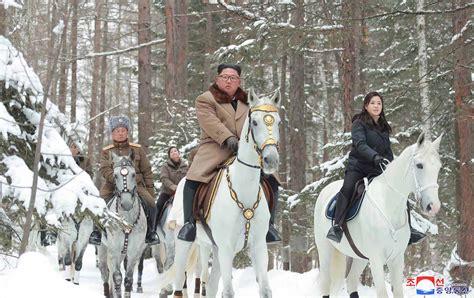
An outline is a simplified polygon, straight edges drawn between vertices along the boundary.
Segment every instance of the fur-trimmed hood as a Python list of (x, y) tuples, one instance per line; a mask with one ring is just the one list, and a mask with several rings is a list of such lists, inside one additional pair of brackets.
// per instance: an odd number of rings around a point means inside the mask
[[(218, 103), (231, 103), (233, 99), (234, 98), (230, 96), (226, 93), (219, 89), (217, 85), (215, 83), (209, 87), (209, 90), (212, 94)], [(248, 104), (248, 102), (247, 93), (244, 91), (239, 87), (236, 92), (234, 97), (238, 100), (246, 104)]]

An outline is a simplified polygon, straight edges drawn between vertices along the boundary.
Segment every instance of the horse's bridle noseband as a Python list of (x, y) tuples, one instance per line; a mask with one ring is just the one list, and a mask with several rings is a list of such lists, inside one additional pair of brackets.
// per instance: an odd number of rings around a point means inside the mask
[(254, 143), (254, 147), (259, 157), (259, 166), (253, 166), (246, 163), (238, 159), (237, 160), (247, 166), (255, 168), (262, 168), (263, 164), (262, 154), (264, 149), (268, 146), (275, 146), (278, 152), (279, 150), (279, 142), (273, 138), (273, 126), (275, 119), (272, 115), (268, 114), (264, 115), (264, 122), (266, 126), (269, 136), (260, 147), (257, 143), (253, 131), (251, 128), (251, 114), (257, 111), (269, 113), (278, 112), (278, 108), (272, 105), (268, 104), (264, 104), (262, 105), (256, 106), (250, 109), (248, 116), (249, 121), (248, 126), (248, 130), (246, 136), (246, 141), (249, 142), (249, 135), (251, 135)]

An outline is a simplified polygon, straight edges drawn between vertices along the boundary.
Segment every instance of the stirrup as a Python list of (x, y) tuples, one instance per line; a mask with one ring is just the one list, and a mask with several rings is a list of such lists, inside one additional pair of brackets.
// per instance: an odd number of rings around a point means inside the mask
[(280, 235), (279, 234), (278, 230), (275, 228), (273, 224), (270, 224), (269, 227), (269, 229), (266, 236), (266, 242), (268, 243), (279, 242), (282, 240)]
[(151, 232), (146, 235), (145, 243), (149, 244), (150, 245), (155, 245), (160, 243), (160, 240), (156, 232)]
[(336, 241), (334, 242), (340, 243), (342, 238), (343, 232), (342, 228), (338, 225), (333, 225), (329, 230), (326, 237), (331, 240)]
[(178, 235), (178, 239), (189, 242), (193, 242), (195, 240), (196, 234), (196, 227), (195, 223), (191, 222), (186, 222), (179, 232)]

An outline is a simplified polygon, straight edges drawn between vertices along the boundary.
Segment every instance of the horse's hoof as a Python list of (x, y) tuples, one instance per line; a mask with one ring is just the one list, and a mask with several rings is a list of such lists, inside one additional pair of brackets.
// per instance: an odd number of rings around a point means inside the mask
[(65, 280), (69, 282), (71, 281), (71, 278), (66, 278)]
[(143, 293), (143, 287), (142, 286), (138, 286), (136, 292), (139, 293)]
[(73, 282), (74, 285), (79, 285), (79, 282)]
[(124, 294), (124, 298), (131, 298), (131, 292), (125, 292)]

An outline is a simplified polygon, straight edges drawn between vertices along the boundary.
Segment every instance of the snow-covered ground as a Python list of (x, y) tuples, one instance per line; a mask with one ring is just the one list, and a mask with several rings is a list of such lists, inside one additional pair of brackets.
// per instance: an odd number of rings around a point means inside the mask
[[(95, 266), (94, 248), (90, 244), (85, 253), (83, 268), (81, 272), (81, 280), (78, 286), (64, 280), (62, 276), (63, 272), (59, 271), (56, 261), (57, 247), (49, 247), (38, 252), (29, 252), (22, 256), (16, 269), (4, 269), (0, 271), (0, 298), (21, 298), (25, 297), (46, 298), (84, 298), (102, 298), (102, 283), (99, 270)], [(317, 283), (319, 271), (315, 269), (302, 274), (280, 270), (273, 270), (269, 271), (270, 284), (275, 298), (320, 297)], [(258, 297), (258, 288), (252, 267), (233, 271), (233, 281), (236, 297)], [(145, 260), (143, 279), (144, 294), (132, 293), (132, 297), (142, 298), (149, 297), (157, 297), (159, 285), (157, 284), (158, 274), (153, 259)], [(375, 289), (359, 286), (359, 293), (361, 297), (375, 297)], [(405, 297), (423, 297), (416, 294), (415, 289), (405, 287)], [(194, 283), (190, 278), (187, 283), (191, 286), (188, 293), (192, 293)], [(448, 295), (430, 295), (436, 297), (455, 297), (455, 295)], [(343, 290), (340, 295), (348, 297)], [(472, 292), (465, 297), (474, 297)], [(387, 289), (391, 286), (387, 283)], [(136, 287), (136, 276), (134, 282)]]

